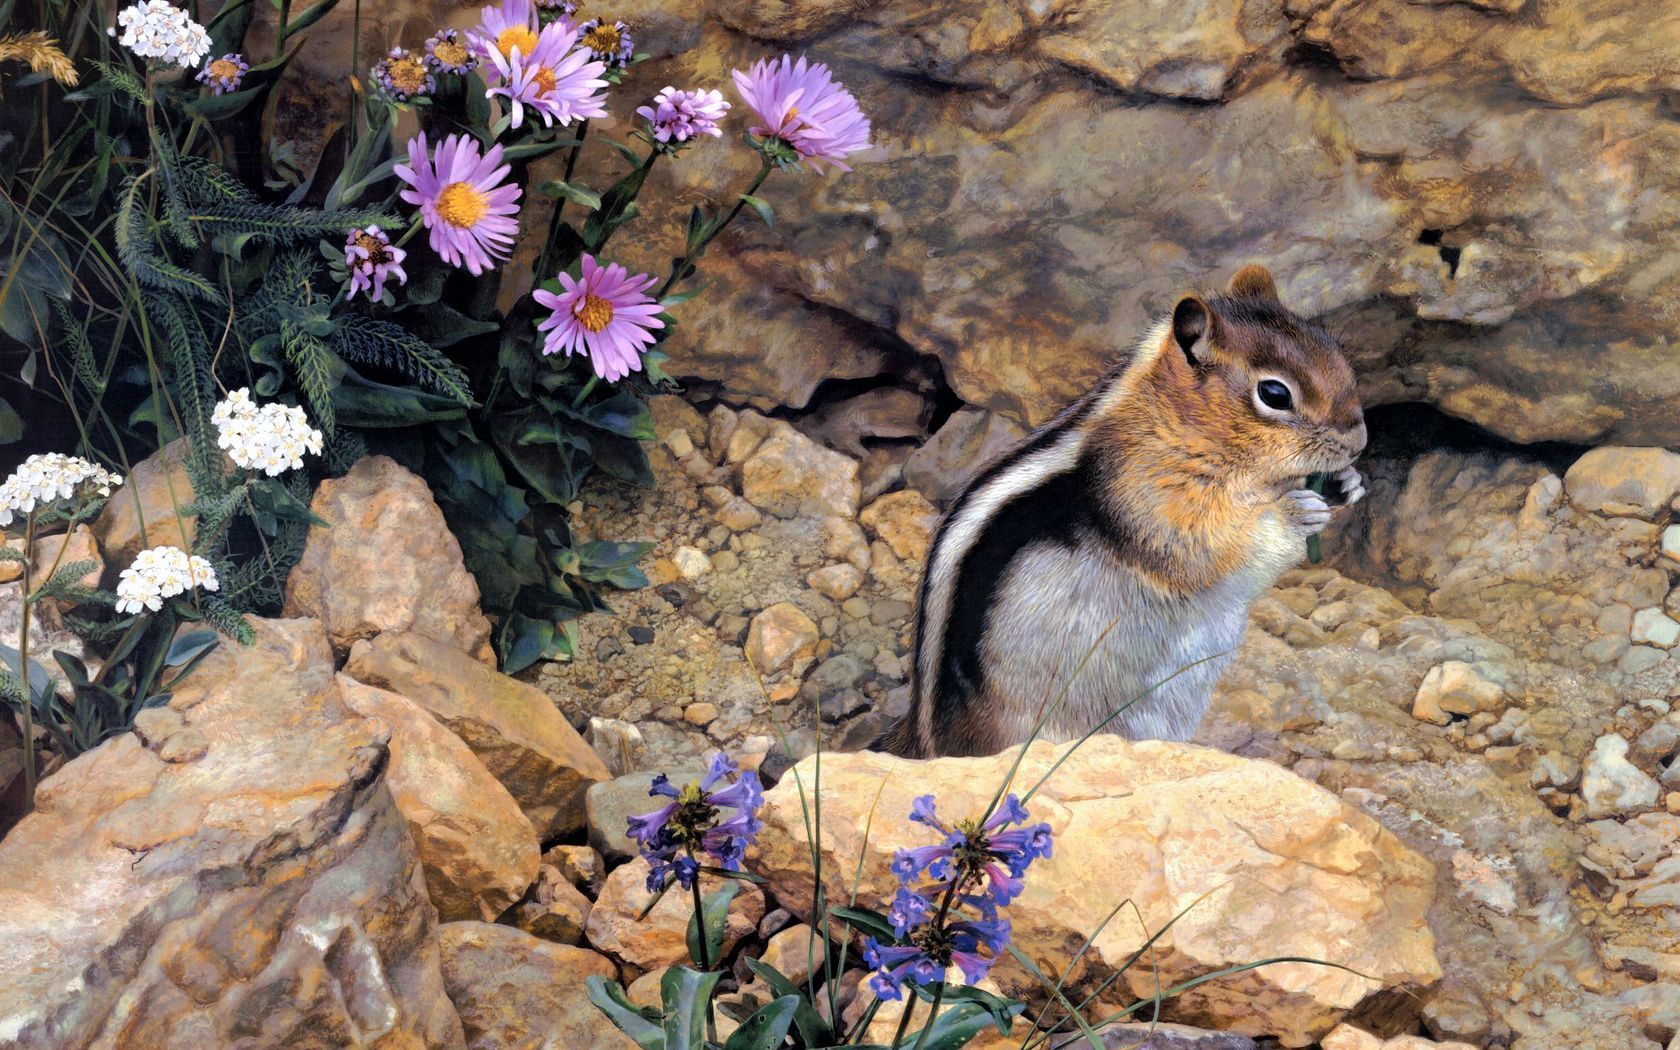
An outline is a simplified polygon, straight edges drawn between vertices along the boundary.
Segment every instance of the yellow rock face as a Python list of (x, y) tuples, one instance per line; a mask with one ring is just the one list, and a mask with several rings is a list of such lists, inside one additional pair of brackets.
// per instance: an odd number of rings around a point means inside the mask
[[(1218, 979), (1171, 1000), (1165, 1016), (1184, 1023), (1277, 1038), (1288, 1046), (1307, 1046), (1358, 1005), (1387, 988), (1422, 990), (1442, 975), (1424, 913), (1434, 896), (1434, 867), (1373, 821), (1328, 792), (1279, 767), (1190, 745), (1098, 736), (1074, 753), (1030, 800), (1029, 810), (1053, 828), (1055, 855), (1032, 865), (1024, 892), (1009, 909), (1015, 944), (1047, 972), (1059, 972), (1088, 936), (1096, 939), (1068, 985), (1089, 993), (1140, 948), (1150, 934), (1172, 925), (1104, 998), (1121, 1004), (1164, 987), (1227, 967), (1283, 956), (1324, 960), (1359, 972), (1303, 963), (1280, 963)], [(889, 867), (894, 850), (933, 843), (933, 832), (906, 819), (913, 798), (931, 792), (947, 820), (980, 813), (1008, 770), (1012, 756), (911, 762), (872, 753), (822, 756), (823, 864), (831, 901), (845, 901), (858, 857), (864, 857), (859, 903), (881, 905), (897, 887)], [(768, 879), (783, 905), (809, 913), (812, 869), (792, 773), (766, 796), (764, 831), (747, 866)], [(1033, 744), (1013, 783), (1019, 793), (1036, 784), (1067, 745)], [(1010, 959), (993, 969), (992, 978), (1008, 993), (1034, 999), (1043, 993), (1037, 981)], [(797, 767), (807, 788), (814, 783), (812, 758)], [(1129, 898), (1143, 919), (1127, 909), (1103, 926), (1111, 912)]]

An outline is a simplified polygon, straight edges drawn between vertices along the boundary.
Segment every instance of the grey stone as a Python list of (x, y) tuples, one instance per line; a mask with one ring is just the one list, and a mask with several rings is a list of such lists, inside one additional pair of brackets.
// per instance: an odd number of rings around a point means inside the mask
[[(627, 818), (659, 809), (665, 802), (658, 796), (650, 796), (649, 789), (656, 774), (651, 772), (634, 772), (592, 785), (585, 795), (585, 805), (589, 844), (610, 863), (626, 861), (637, 854), (638, 848), (626, 833)], [(702, 773), (694, 769), (668, 772), (671, 784), (679, 786), (700, 777)]]

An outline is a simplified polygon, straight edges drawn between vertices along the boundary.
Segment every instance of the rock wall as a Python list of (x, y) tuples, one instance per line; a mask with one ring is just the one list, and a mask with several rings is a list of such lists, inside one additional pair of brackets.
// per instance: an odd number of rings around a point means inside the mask
[[(1514, 439), (1673, 444), (1680, 374), (1673, 237), (1680, 215), (1679, 8), (1665, 0), (1188, 0), (875, 1), (713, 0), (702, 32), (686, 28), (694, 6), (665, 1), (644, 12), (645, 40), (682, 51), (626, 86), (722, 81), (728, 68), (780, 48), (830, 61), (875, 121), (877, 148), (845, 176), (772, 179), (767, 190), (782, 220), (773, 232), (748, 222), (708, 264), (709, 296), (685, 307), (671, 350), (675, 372), (721, 383), (731, 399), (802, 406), (823, 378), (900, 374), (913, 356), (934, 357), (961, 399), (1035, 423), (1080, 391), (1186, 288), (1218, 283), (1248, 260), (1271, 266), (1287, 303), (1324, 318), (1347, 341), (1370, 403), (1424, 401)], [(740, 150), (710, 144), (663, 173), (686, 207), (702, 186), (742, 182), (752, 160)], [(674, 214), (650, 263), (677, 237)]]

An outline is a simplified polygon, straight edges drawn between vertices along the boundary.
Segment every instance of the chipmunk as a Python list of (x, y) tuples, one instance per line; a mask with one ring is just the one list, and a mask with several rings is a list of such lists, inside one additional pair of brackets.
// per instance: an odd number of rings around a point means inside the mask
[(1323, 530), (1333, 516), (1329, 500), (1305, 486), (1307, 474), (1328, 473), (1344, 506), (1363, 497), (1363, 481), (1351, 464), (1366, 445), (1366, 430), (1351, 368), (1330, 333), (1284, 308), (1268, 270), (1248, 265), (1233, 277), (1227, 295), (1186, 295), (1097, 386), (972, 479), (944, 517), (930, 548), (920, 589), (910, 711), (876, 745), (906, 757), (990, 754), (1027, 739), (1041, 714), (1050, 711), (1040, 737), (1067, 741), (1099, 727), (1132, 738), (1187, 739), (1195, 732), (1244, 631), (1250, 604), (1303, 556), (1306, 538)]

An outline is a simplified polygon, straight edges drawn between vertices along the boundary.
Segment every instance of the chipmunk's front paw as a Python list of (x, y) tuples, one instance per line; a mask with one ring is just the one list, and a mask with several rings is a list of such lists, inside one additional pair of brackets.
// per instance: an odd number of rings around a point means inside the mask
[(1359, 471), (1352, 467), (1347, 467), (1330, 476), (1335, 488), (1336, 502), (1343, 506), (1350, 506), (1360, 501), (1367, 494), (1363, 479)]
[(1309, 489), (1300, 489), (1288, 492), (1279, 499), (1280, 510), (1285, 521), (1294, 530), (1304, 535), (1314, 535), (1322, 531), (1331, 522), (1332, 510), (1323, 496)]

